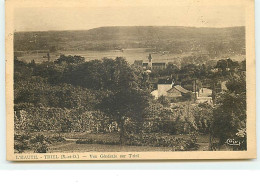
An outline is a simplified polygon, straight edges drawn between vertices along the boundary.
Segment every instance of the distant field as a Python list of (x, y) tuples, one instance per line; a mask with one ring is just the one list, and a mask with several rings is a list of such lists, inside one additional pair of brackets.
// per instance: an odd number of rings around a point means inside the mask
[[(143, 60), (144, 62), (148, 62), (148, 56), (150, 52), (146, 51), (146, 48), (135, 48), (131, 49), (126, 49), (122, 51), (118, 50), (96, 51), (63, 51), (54, 53), (50, 53), (50, 60), (53, 61), (57, 59), (61, 54), (68, 55), (78, 55), (84, 57), (86, 61), (88, 61), (96, 59), (101, 59), (105, 57), (109, 58), (124, 57), (130, 64), (134, 63), (135, 60)], [(180, 58), (191, 55), (191, 53), (177, 54), (168, 54), (154, 53), (152, 54), (153, 60), (153, 62), (172, 62), (176, 61), (177, 62)], [(22, 56), (18, 57), (18, 59), (26, 62), (30, 62), (34, 59), (36, 63), (40, 63), (48, 60), (44, 57), (48, 54), (46, 53), (41, 53), (37, 54), (26, 54)]]
[[(50, 53), (50, 60), (53, 61), (57, 59), (61, 54), (68, 55), (73, 55), (71, 56), (78, 55), (84, 57), (86, 61), (88, 61), (96, 59), (101, 59), (105, 57), (108, 58), (124, 57), (130, 64), (133, 64), (135, 60), (143, 60), (144, 62), (148, 62), (148, 56), (150, 52), (147, 51), (147, 48), (135, 48), (131, 49), (126, 49), (122, 51), (118, 50), (98, 51), (63, 51), (54, 53)], [(164, 54), (160, 53), (153, 52), (155, 53), (152, 53), (152, 61), (156, 63), (157, 62), (166, 62), (164, 63), (172, 62), (176, 64), (180, 64), (182, 58), (194, 55), (197, 53), (188, 52), (180, 54), (168, 53)], [(19, 56), (18, 59), (23, 61), (26, 62), (30, 62), (34, 59), (36, 63), (40, 63), (46, 61), (47, 61), (47, 53), (41, 53), (37, 54), (26, 54), (22, 56)], [(236, 61), (241, 61), (245, 59), (245, 55), (229, 55), (231, 56), (227, 56), (219, 57), (219, 59), (226, 58), (230, 58)]]

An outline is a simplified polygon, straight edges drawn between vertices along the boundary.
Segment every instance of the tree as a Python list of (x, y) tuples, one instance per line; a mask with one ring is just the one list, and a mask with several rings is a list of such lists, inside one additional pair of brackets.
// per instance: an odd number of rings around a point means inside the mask
[[(227, 91), (219, 96), (217, 99), (216, 105), (213, 112), (213, 127), (212, 125), (213, 136), (219, 138), (219, 144), (221, 145), (225, 143), (229, 139), (236, 139), (239, 134), (240, 130), (246, 130), (246, 80), (244, 75), (233, 75), (231, 79), (227, 83)], [(246, 146), (246, 141), (241, 140), (242, 143)], [(247, 148), (244, 146), (241, 150)], [(245, 138), (247, 137), (242, 137)]]
[(208, 133), (209, 131), (210, 126), (212, 123), (212, 114), (213, 109), (212, 106), (206, 103), (201, 103), (197, 106), (195, 107), (194, 112), (194, 117), (196, 125), (199, 131), (199, 132), (204, 133)]
[(164, 69), (161, 73), (162, 76), (166, 76), (175, 75), (179, 72), (179, 69), (176, 65), (172, 64), (168, 64), (166, 68), (167, 69)]
[(149, 100), (151, 97), (150, 93), (145, 89), (141, 89), (141, 84), (139, 80), (142, 74), (137, 75), (133, 69), (127, 64), (125, 60), (121, 58), (117, 58), (114, 62), (116, 64), (116, 68), (112, 71), (111, 77), (112, 83), (115, 88), (110, 90), (112, 91), (105, 97), (104, 97), (99, 105), (99, 108), (108, 115), (110, 115), (118, 124), (120, 131), (120, 140), (121, 144), (125, 144), (125, 135), (126, 133), (125, 128), (125, 124), (128, 119), (134, 122), (141, 123), (143, 122), (145, 112), (145, 108), (148, 107)]
[(161, 104), (166, 107), (169, 107), (170, 105), (170, 101), (164, 96), (160, 96), (157, 101)]
[(230, 59), (222, 60), (224, 59), (220, 60), (217, 62), (216, 68), (220, 69), (222, 70), (222, 74), (224, 75), (229, 74), (226, 72), (230, 70), (234, 70), (234, 69), (239, 67), (239, 66), (238, 62), (233, 61)]
[(72, 63), (70, 64), (75, 63), (81, 63), (85, 62), (85, 58), (80, 56), (75, 55), (75, 56), (68, 55), (68, 56), (63, 55), (59, 55), (61, 56), (53, 62), (59, 64), (60, 64), (64, 62), (67, 63)]

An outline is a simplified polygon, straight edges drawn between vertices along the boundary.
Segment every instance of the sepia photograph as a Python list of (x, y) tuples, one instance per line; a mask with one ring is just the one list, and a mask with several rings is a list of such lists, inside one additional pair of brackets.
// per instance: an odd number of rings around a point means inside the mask
[(136, 1), (130, 2), (113, 0), (103, 1), (82, 0), (78, 1), (55, 1), (27, 0), (20, 2), (16, 0), (6, 0), (6, 98), (7, 108), (7, 159), (13, 161), (42, 160), (115, 160), (178, 159), (243, 159), (256, 157), (255, 102), (254, 11), (254, 0), (208, 0), (194, 1), (190, 0), (180, 1)]

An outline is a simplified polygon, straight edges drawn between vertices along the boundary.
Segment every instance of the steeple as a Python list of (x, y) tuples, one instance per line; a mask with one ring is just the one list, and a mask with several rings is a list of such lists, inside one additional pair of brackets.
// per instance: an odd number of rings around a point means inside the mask
[(149, 63), (148, 61), (148, 66), (151, 70), (152, 68), (152, 58), (151, 54), (149, 54), (148, 59)]
[(149, 62), (152, 62), (152, 57), (150, 53), (148, 57)]

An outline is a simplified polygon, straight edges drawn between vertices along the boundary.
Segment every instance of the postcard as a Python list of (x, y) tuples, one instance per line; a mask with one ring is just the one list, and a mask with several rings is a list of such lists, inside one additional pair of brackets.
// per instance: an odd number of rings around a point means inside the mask
[(183, 159), (249, 159), (256, 158), (256, 124), (255, 73), (254, 0), (161, 0), (135, 0), (131, 1), (119, 0), (66, 0), (6, 0), (6, 98), (7, 120), (7, 160), (15, 161), (104, 160), (160, 160)]

